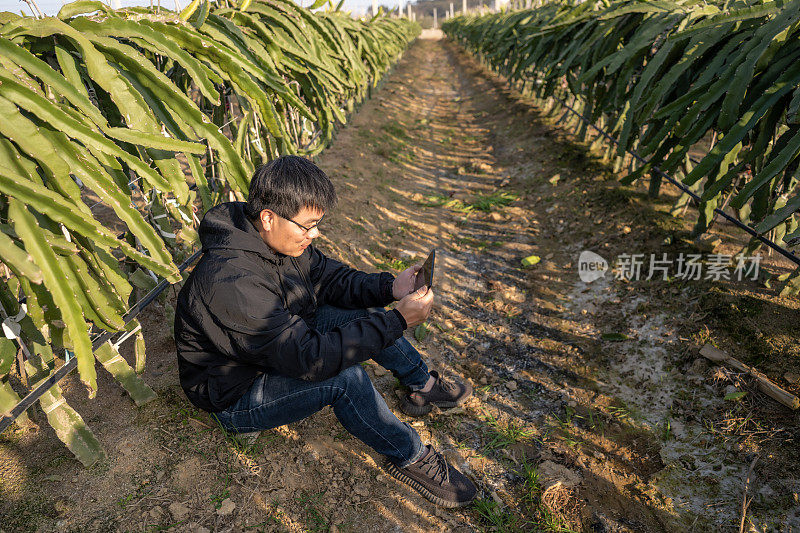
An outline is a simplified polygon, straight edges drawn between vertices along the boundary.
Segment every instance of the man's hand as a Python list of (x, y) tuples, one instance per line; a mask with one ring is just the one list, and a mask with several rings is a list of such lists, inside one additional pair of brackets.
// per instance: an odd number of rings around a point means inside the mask
[(416, 274), (422, 267), (422, 263), (419, 263), (402, 271), (395, 279), (392, 286), (392, 293), (395, 300), (400, 300), (413, 292), (416, 279)]
[(403, 297), (395, 308), (403, 315), (408, 327), (414, 327), (425, 321), (429, 314), (433, 304), (434, 294), (433, 290), (423, 286), (422, 288)]

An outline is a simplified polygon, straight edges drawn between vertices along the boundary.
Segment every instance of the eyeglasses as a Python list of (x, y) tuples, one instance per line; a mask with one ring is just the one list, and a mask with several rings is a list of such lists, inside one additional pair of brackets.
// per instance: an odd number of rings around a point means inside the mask
[(312, 229), (317, 228), (322, 221), (324, 217), (324, 214), (314, 225), (307, 227), (291, 219), (285, 219), (293, 223), (303, 230), (305, 234), (306, 233), (310, 232)]

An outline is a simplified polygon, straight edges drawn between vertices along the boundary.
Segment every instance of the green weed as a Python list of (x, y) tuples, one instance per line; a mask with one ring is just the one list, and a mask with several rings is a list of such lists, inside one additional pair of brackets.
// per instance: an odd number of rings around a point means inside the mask
[(467, 213), (477, 210), (484, 212), (490, 212), (499, 208), (505, 207), (518, 198), (516, 194), (505, 192), (497, 192), (487, 195), (478, 195), (471, 201), (465, 202), (458, 199), (453, 199), (446, 195), (438, 194), (425, 197), (418, 204), (428, 207), (444, 207), (453, 211)]
[(565, 436), (563, 439), (564, 443), (571, 448), (576, 449), (577, 449), (580, 444), (580, 441), (576, 439), (571, 437)]
[(392, 258), (381, 262), (376, 265), (376, 268), (380, 270), (386, 270), (393, 269), (391, 270), (401, 271), (406, 269), (411, 266), (411, 262), (399, 259)]
[(376, 136), (374, 132), (364, 128), (357, 130), (357, 135), (362, 138), (368, 140), (374, 140)]
[(622, 421), (626, 421), (630, 420), (631, 416), (630, 411), (626, 407), (620, 406), (609, 406), (607, 409), (612, 416)]
[(405, 139), (409, 138), (407, 132), (406, 127), (401, 124), (396, 120), (392, 120), (381, 126), (381, 128), (383, 131), (400, 139)]
[(563, 429), (568, 429), (572, 426), (575, 413), (575, 410), (568, 406), (565, 409), (565, 414), (563, 419), (554, 413), (553, 416), (557, 421), (559, 426)]
[(313, 494), (309, 492), (302, 491), (300, 496), (294, 498), (295, 502), (300, 506), (302, 513), (302, 517), (306, 527), (310, 531), (316, 532), (327, 531), (329, 527), (329, 522), (322, 513), (319, 507), (321, 504), (321, 498), (324, 492), (320, 492)]
[(500, 532), (507, 532), (522, 531), (516, 525), (518, 519), (512, 514), (506, 510), (500, 508), (497, 502), (492, 499), (486, 498), (474, 500), (473, 506), (483, 521), (493, 526), (494, 530)]
[[(593, 430), (598, 428), (602, 430), (604, 427), (604, 423), (603, 419), (599, 416), (595, 415), (594, 411), (590, 410), (588, 415), (588, 422), (589, 428)], [(587, 417), (582, 416), (577, 414), (575, 418), (587, 420)]]
[(121, 498), (116, 501), (116, 504), (124, 509), (126, 506), (132, 502), (136, 495), (135, 493), (130, 493), (125, 496)]
[(210, 499), (214, 505), (215, 509), (220, 509), (221, 505), (224, 500), (230, 497), (230, 490), (226, 487), (221, 491), (211, 496)]
[(487, 248), (493, 248), (501, 246), (501, 243), (482, 240), (477, 239), (470, 237), (467, 236), (463, 237), (456, 237), (456, 243), (461, 244), (477, 249), (481, 251)]
[(400, 157), (402, 153), (402, 151), (399, 147), (393, 146), (380, 145), (375, 148), (374, 152), (378, 155), (383, 157), (395, 163), (399, 163), (401, 161)]
[(528, 439), (533, 436), (533, 431), (525, 428), (512, 420), (506, 425), (501, 424), (496, 418), (489, 413), (484, 412), (485, 416), (483, 420), (487, 422), (490, 440), (483, 448), (488, 452), (503, 448), (520, 441)]
[(472, 211), (472, 207), (457, 199), (453, 199), (446, 195), (437, 194), (428, 196), (419, 201), (418, 204), (426, 207), (443, 207), (457, 212), (468, 213)]
[(669, 440), (672, 435), (670, 419), (666, 418), (659, 426), (661, 440), (665, 442)]
[(501, 208), (508, 205), (519, 197), (515, 194), (503, 191), (485, 195), (478, 195), (470, 204), (473, 208), (487, 213), (499, 207)]
[(135, 500), (141, 499), (143, 497), (152, 492), (153, 488), (148, 483), (140, 486), (132, 492), (118, 499), (116, 502), (117, 505), (124, 509)]

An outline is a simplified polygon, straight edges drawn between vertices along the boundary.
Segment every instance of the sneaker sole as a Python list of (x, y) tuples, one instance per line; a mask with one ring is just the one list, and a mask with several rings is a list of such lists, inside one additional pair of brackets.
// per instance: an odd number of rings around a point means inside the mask
[(463, 502), (457, 502), (446, 500), (436, 495), (412, 478), (406, 475), (392, 463), (387, 461), (384, 465), (384, 469), (395, 478), (408, 485), (414, 489), (431, 502), (446, 508), (457, 508), (469, 505), (473, 501)]
[(406, 397), (403, 397), (400, 408), (403, 412), (411, 416), (422, 416), (430, 413), (434, 404), (441, 409), (445, 409), (454, 408), (464, 403), (471, 395), (463, 397), (460, 401), (440, 402), (433, 402), (420, 406), (419, 406), (408, 401)]

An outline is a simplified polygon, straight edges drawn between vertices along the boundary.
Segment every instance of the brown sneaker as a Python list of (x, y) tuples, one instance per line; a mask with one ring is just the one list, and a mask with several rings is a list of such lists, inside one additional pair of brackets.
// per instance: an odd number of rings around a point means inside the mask
[(438, 505), (449, 508), (460, 507), (468, 505), (473, 501), (476, 495), (477, 489), (473, 482), (463, 474), (447, 463), (446, 459), (427, 444), (425, 454), (416, 462), (401, 469), (387, 459), (384, 468), (389, 474), (412, 487), (429, 500)]
[(403, 412), (412, 416), (420, 416), (430, 413), (434, 404), (440, 408), (452, 408), (457, 406), (464, 402), (472, 393), (472, 388), (469, 383), (451, 382), (443, 378), (435, 371), (430, 371), (430, 375), (435, 379), (434, 385), (429, 392), (415, 391), (405, 395), (402, 399), (400, 407)]

